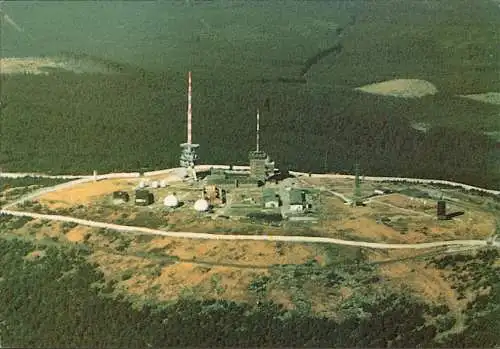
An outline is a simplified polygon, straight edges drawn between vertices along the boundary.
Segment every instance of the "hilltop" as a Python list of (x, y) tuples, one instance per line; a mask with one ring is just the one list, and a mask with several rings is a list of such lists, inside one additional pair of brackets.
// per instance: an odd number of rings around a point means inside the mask
[[(93, 310), (103, 321), (94, 326), (127, 328), (125, 318), (146, 316), (143, 312), (162, 315), (149, 317), (148, 326), (130, 330), (141, 338), (146, 328), (156, 328), (163, 319), (174, 321), (173, 314), (178, 314), (177, 323), (182, 324), (191, 309), (200, 309), (204, 318), (190, 318), (190, 326), (198, 324), (203, 332), (198, 339), (178, 337), (182, 345), (283, 345), (290, 342), (312, 346), (309, 331), (348, 331), (353, 321), (362, 321), (355, 327), (370, 328), (381, 321), (387, 322), (383, 329), (333, 343), (331, 337), (316, 333), (316, 344), (340, 346), (360, 344), (386, 346), (391, 342), (406, 347), (422, 344), (444, 346), (454, 345), (465, 337), (470, 346), (492, 346), (496, 339), (487, 334), (496, 332), (484, 323), (494, 315), (499, 252), (486, 246), (393, 251), (295, 242), (193, 240), (125, 233), (73, 224), (2, 215), (0, 226), (2, 230), (1, 248), (16, 252), (4, 277), (3, 288), (20, 287), (14, 276), (20, 262), (28, 266), (19, 276), (19, 280), (37, 273), (35, 265), (52, 270), (47, 274), (64, 279), (77, 295), (69, 300), (67, 291), (54, 288), (51, 294), (59, 300), (60, 305), (41, 309), (39, 304), (25, 301), (17, 313), (50, 314), (52, 307), (62, 319), (75, 315), (75, 310), (88, 299), (103, 305)], [(152, 190), (158, 199), (175, 190), (186, 204), (172, 211), (161, 206), (161, 201), (149, 208), (113, 202), (111, 194), (117, 190), (131, 191), (141, 179), (158, 180), (163, 176), (149, 178), (105, 180), (78, 185), (42, 195), (13, 209), (74, 216), (129, 225), (156, 227), (170, 230), (256, 234), (277, 234), (335, 236), (351, 240), (409, 243), (455, 239), (484, 239), (496, 231), (495, 220), (500, 209), (497, 202), (490, 198), (433, 186), (383, 183), (386, 194), (371, 197), (365, 207), (348, 207), (336, 196), (328, 195), (329, 189), (347, 195), (352, 191), (352, 180), (301, 178), (297, 185), (324, 193), (312, 202), (318, 223), (248, 221), (243, 218), (226, 220), (209, 214), (194, 215), (190, 206), (198, 190), (170, 176), (168, 188)], [(76, 340), (69, 335), (88, 320), (78, 317), (78, 322), (65, 325), (62, 336), (52, 338), (49, 331), (30, 331), (29, 341), (73, 346)], [(35, 180), (3, 179), (4, 186), (10, 182), (12, 187), (2, 193), (3, 200), (10, 202), (38, 186), (50, 184)], [(279, 338), (262, 336), (262, 330), (253, 327), (267, 316), (282, 319), (273, 325), (276, 330), (292, 327), (296, 333), (303, 333), (304, 337)], [(437, 192), (445, 193), (451, 211), (464, 210), (465, 214), (448, 221), (436, 221), (432, 196)], [(239, 333), (265, 339), (241, 342), (241, 336), (218, 338), (228, 318), (238, 317)], [(221, 209), (234, 218), (252, 210), (237, 205), (238, 190), (231, 190), (231, 205)], [(111, 333), (88, 336), (81, 345), (118, 343)], [(167, 327), (167, 335), (149, 339), (151, 345), (175, 344), (167, 336), (180, 330)], [(8, 343), (26, 344), (13, 329), (6, 332)], [(397, 325), (406, 328), (405, 337), (395, 338), (390, 330)], [(206, 316), (217, 319), (218, 326), (206, 328)], [(46, 289), (51, 281), (51, 277), (40, 279), (39, 289)], [(364, 196), (379, 186), (363, 183)], [(29, 316), (24, 316), (24, 324), (17, 332), (32, 325)], [(251, 197), (260, 198), (255, 190), (240, 189)], [(13, 321), (8, 315), (9, 305), (4, 305), (7, 326)], [(483, 309), (483, 316), (472, 315), (473, 309)], [(412, 311), (413, 317), (400, 317), (405, 310)], [(110, 318), (107, 312), (114, 308), (121, 309)], [(31, 185), (28, 189), (21, 190), (20, 185)]]

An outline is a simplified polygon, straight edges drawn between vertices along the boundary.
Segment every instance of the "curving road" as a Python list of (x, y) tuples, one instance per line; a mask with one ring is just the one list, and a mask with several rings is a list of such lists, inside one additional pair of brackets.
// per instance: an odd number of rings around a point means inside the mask
[[(66, 216), (42, 214), (30, 212), (24, 212), (9, 210), (8, 208), (46, 193), (83, 183), (95, 180), (95, 176), (56, 176), (40, 174), (12, 173), (0, 173), (0, 177), (23, 177), (27, 176), (51, 178), (78, 178), (77, 180), (42, 189), (27, 195), (5, 206), (0, 210), (0, 214), (66, 222), (71, 222), (92, 227), (108, 229), (124, 232), (147, 234), (180, 238), (216, 240), (241, 240), (264, 241), (300, 242), (309, 243), (325, 243), (361, 247), (379, 249), (423, 249), (447, 246), (459, 246), (468, 247), (489, 245), (486, 240), (456, 240), (414, 244), (394, 244), (344, 240), (340, 239), (318, 237), (300, 236), (250, 235), (235, 235), (164, 231), (142, 227), (128, 226), (114, 224), (81, 219)], [(112, 174), (101, 175), (96, 179), (121, 178), (139, 178), (139, 173)], [(425, 183), (452, 183), (452, 182), (422, 179), (393, 178), (394, 182), (404, 180)], [(474, 187), (459, 183), (453, 183), (452, 185), (479, 190), (500, 195), (500, 192)], [(198, 171), (205, 171), (211, 168), (228, 168), (228, 165), (204, 165), (196, 167)], [(334, 178), (354, 178), (354, 176), (338, 175), (315, 175), (313, 177)], [(145, 173), (146, 176), (170, 173), (178, 168), (164, 170)], [(365, 177), (367, 179), (390, 180), (390, 177)], [(237, 170), (247, 170), (249, 166), (233, 166)], [(293, 172), (297, 175), (308, 175), (304, 173)], [(496, 242), (494, 246), (500, 246)]]
[(486, 246), (487, 242), (483, 240), (456, 240), (414, 244), (393, 244), (353, 241), (329, 238), (301, 236), (285, 236), (263, 235), (230, 235), (184, 232), (178, 232), (166, 231), (141, 227), (119, 225), (75, 218), (66, 216), (41, 214), (29, 212), (14, 211), (2, 209), (0, 214), (4, 214), (22, 217), (31, 217), (37, 219), (42, 219), (66, 222), (71, 222), (92, 227), (109, 229), (123, 232), (138, 233), (180, 238), (218, 240), (237, 240), (268, 241), (298, 242), (313, 243), (326, 243), (380, 249), (422, 249), (446, 246)]

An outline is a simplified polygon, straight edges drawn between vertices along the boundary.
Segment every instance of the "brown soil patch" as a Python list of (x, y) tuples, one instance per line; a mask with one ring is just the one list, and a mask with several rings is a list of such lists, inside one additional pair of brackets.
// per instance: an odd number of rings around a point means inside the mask
[(463, 306), (457, 299), (458, 295), (451, 287), (450, 283), (445, 279), (445, 275), (442, 271), (432, 268), (426, 268), (424, 262), (413, 262), (409, 263), (401, 262), (397, 262), (380, 266), (381, 274), (400, 287), (408, 287), (426, 299), (438, 303), (445, 302), (450, 308), (455, 310)]
[(78, 226), (70, 230), (67, 234), (66, 232), (66, 237), (69, 241), (74, 242), (80, 242), (84, 240), (85, 236), (91, 229), (91, 228), (83, 226)]
[(99, 265), (99, 269), (103, 272), (104, 276), (110, 278), (116, 278), (118, 274), (126, 270), (131, 269), (136, 270), (135, 274), (140, 274), (140, 270), (149, 266), (153, 263), (145, 258), (131, 256), (117, 255), (101, 251), (97, 251), (90, 257), (90, 261)]
[(375, 220), (365, 217), (358, 217), (357, 219), (344, 221), (337, 226), (341, 229), (353, 230), (352, 235), (372, 241), (384, 241), (398, 243), (415, 243), (420, 242), (426, 238), (422, 235), (412, 231), (402, 234), (394, 229), (383, 224), (377, 224)]
[(114, 191), (131, 189), (135, 184), (135, 182), (129, 179), (114, 179), (110, 180), (104, 180), (96, 182), (83, 183), (67, 189), (63, 189), (59, 191), (49, 193), (42, 195), (39, 199), (40, 203), (46, 205), (50, 208), (63, 207), (68, 207), (79, 204), (88, 204), (102, 196), (111, 194)]
[(397, 97), (408, 98), (422, 97), (428, 95), (433, 95), (438, 92), (437, 88), (431, 83), (425, 80), (411, 79), (397, 79), (395, 80), (386, 81), (363, 86), (355, 89), (368, 93), (384, 95), (389, 95)]
[(180, 296), (185, 289), (190, 289), (194, 291), (196, 296), (223, 298), (228, 300), (239, 301), (246, 301), (250, 300), (251, 296), (248, 291), (248, 287), (253, 278), (259, 274), (265, 274), (267, 271), (257, 271), (227, 267), (215, 267), (209, 268), (200, 266), (195, 263), (186, 263), (180, 262), (163, 268), (160, 276), (156, 278), (152, 277), (148, 278), (140, 275), (122, 283), (127, 288), (128, 292), (141, 296), (145, 294), (151, 287), (160, 286), (156, 294), (157, 299), (161, 301), (174, 299)]
[(304, 263), (309, 259), (317, 257), (317, 252), (315, 248), (300, 244), (286, 243), (280, 245), (274, 242), (258, 241), (227, 241), (176, 239), (159, 237), (150, 242), (147, 247), (149, 249), (165, 248), (165, 254), (177, 256), (183, 260), (195, 260), (199, 262), (246, 265), (252, 266), (267, 267), (273, 264), (299, 264)]

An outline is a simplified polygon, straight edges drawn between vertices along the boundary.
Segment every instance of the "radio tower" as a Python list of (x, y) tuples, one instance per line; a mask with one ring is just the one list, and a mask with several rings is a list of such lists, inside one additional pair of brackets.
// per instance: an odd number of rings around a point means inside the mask
[(196, 151), (200, 144), (193, 144), (192, 141), (192, 82), (191, 71), (189, 71), (188, 76), (188, 96), (187, 119), (187, 142), (180, 145), (182, 149), (180, 159), (180, 166), (187, 169), (192, 178), (196, 181), (196, 173), (194, 168), (197, 162), (198, 158)]
[(260, 120), (260, 116), (259, 109), (257, 109), (257, 114), (256, 119), (257, 117), (256, 130), (256, 151), (258, 154), (259, 150), (259, 136)]

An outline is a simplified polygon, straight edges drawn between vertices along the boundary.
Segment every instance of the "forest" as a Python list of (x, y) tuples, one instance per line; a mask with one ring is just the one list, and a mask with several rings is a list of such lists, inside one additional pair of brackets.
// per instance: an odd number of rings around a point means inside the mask
[[(497, 251), (485, 251), (475, 259), (465, 255), (447, 256), (429, 261), (441, 269), (451, 265), (455, 269), (474, 271), (476, 280), (482, 278), (493, 286), (491, 293), (478, 298), (469, 304), (467, 327), (463, 333), (449, 333), (436, 342), (433, 338), (439, 333), (446, 333), (455, 321), (450, 315), (446, 306), (431, 306), (405, 292), (400, 293), (390, 289), (372, 293), (370, 297), (352, 296), (342, 307), (342, 320), (314, 316), (303, 309), (287, 310), (276, 304), (265, 302), (251, 304), (230, 302), (222, 299), (199, 300), (186, 296), (161, 305), (150, 302), (136, 304), (115, 292), (114, 282), (104, 282), (103, 275), (85, 259), (92, 251), (90, 247), (82, 244), (68, 246), (1, 238), (0, 243), (0, 303), (0, 324), (2, 345), (21, 347), (124, 347), (131, 348), (183, 346), (199, 347), (267, 347), (271, 346), (310, 347), (440, 347), (491, 347), (498, 345), (499, 303), (498, 274), (492, 266), (499, 256)], [(334, 288), (338, 278), (333, 270), (329, 274)], [(345, 268), (353, 273), (363, 264), (350, 265)], [(463, 290), (465, 286), (463, 277), (456, 282)]]
[[(498, 106), (462, 98), (458, 95), (498, 91), (499, 50), (489, 43), (498, 41), (498, 8), (489, 1), (478, 1), (472, 9), (468, 0), (443, 0), (438, 2), (402, 1), (369, 2), (361, 1), (249, 2), (192, 2), (190, 7), (176, 2), (130, 3), (100, 2), (97, 11), (72, 3), (56, 8), (69, 20), (59, 22), (65, 29), (65, 42), (41, 36), (55, 28), (32, 18), (40, 40), (19, 42), (16, 35), (9, 35), (3, 43), (13, 52), (20, 45), (37, 47), (42, 55), (54, 56), (72, 66), (93, 66), (94, 73), (75, 74), (52, 69), (48, 75), (2, 75), (2, 104), (0, 126), (0, 168), (13, 171), (33, 170), (56, 173), (81, 173), (156, 169), (178, 165), (179, 144), (186, 140), (186, 73), (193, 71), (193, 141), (200, 144), (200, 162), (205, 163), (247, 164), (248, 151), (255, 147), (255, 112), (261, 107), (261, 146), (281, 167), (304, 171), (352, 172), (356, 161), (364, 174), (443, 178), (491, 188), (500, 187), (500, 148), (497, 141), (483, 133), (498, 131)], [(366, 84), (402, 78), (426, 80), (436, 86), (437, 94), (411, 99), (365, 94), (353, 89)], [(75, 30), (72, 19), (88, 24), (84, 11), (91, 11), (100, 25), (85, 27), (88, 31)], [(414, 130), (411, 125), (416, 122), (430, 124), (426, 132)], [(36, 9), (50, 17), (55, 9), (49, 4)], [(122, 18), (127, 18), (127, 31), (120, 30)]]
[[(432, 97), (419, 100), (406, 100), (370, 95), (339, 89), (317, 88), (302, 84), (286, 84), (262, 85), (257, 82), (235, 83), (200, 78), (196, 80), (194, 95), (193, 140), (201, 145), (200, 158), (202, 163), (246, 164), (248, 151), (254, 148), (255, 108), (261, 106), (261, 145), (280, 167), (304, 171), (352, 172), (355, 162), (359, 162), (362, 172), (368, 175), (388, 175), (445, 179), (494, 188), (500, 185), (500, 150), (495, 141), (482, 134), (481, 130), (437, 126), (424, 133), (411, 128), (411, 114), (416, 113), (429, 117), (436, 112)], [(185, 81), (181, 74), (135, 72), (117, 75), (59, 73), (47, 76), (19, 75), (4, 77), (3, 88), (7, 105), (1, 112), (0, 167), (10, 171), (41, 171), (51, 173), (90, 173), (95, 169), (100, 172), (145, 170), (177, 166), (180, 146), (185, 136)], [(496, 107), (461, 100), (454, 108), (442, 109), (439, 113), (464, 113), (455, 118), (466, 118), (472, 107), (481, 107), (482, 113), (497, 113)]]

